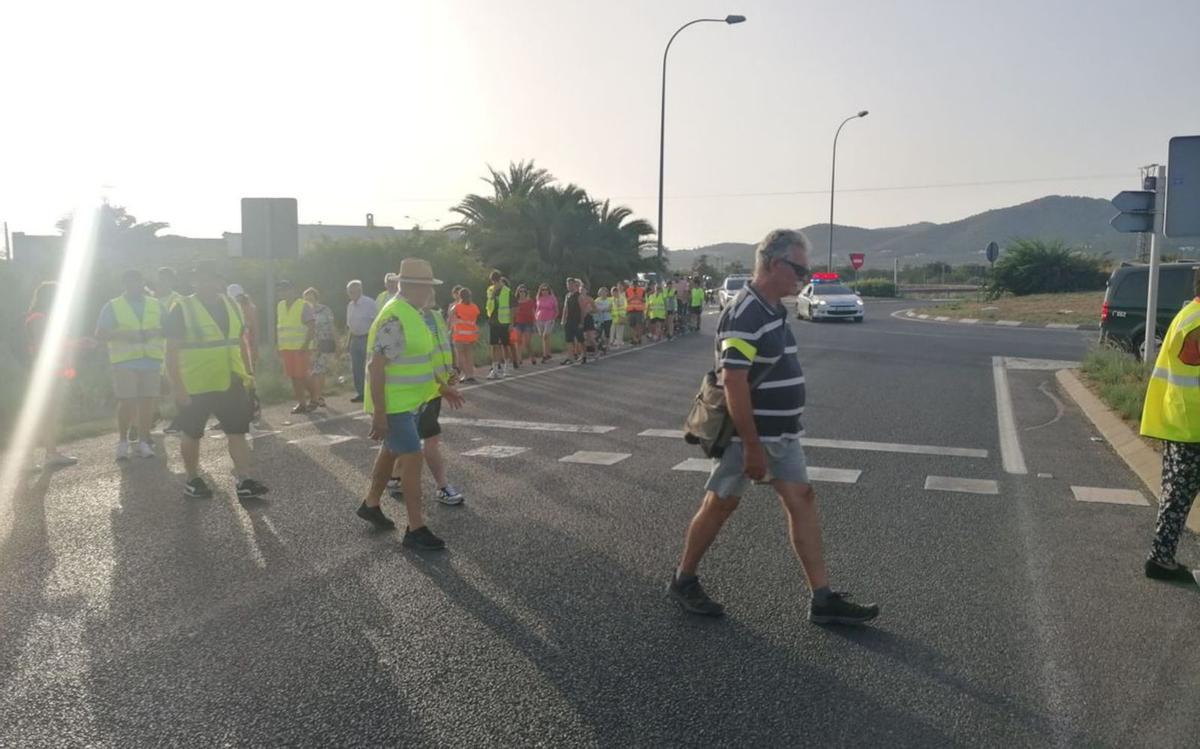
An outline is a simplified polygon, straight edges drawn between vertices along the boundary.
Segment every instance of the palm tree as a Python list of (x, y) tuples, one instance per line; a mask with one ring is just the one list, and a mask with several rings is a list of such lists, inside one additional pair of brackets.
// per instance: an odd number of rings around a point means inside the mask
[(558, 185), (550, 173), (529, 161), (509, 165), (507, 173), (488, 167), (489, 177), (483, 178), (492, 188), (492, 196), (468, 195), (453, 209), (462, 219), (445, 228), (463, 232), (469, 249), (485, 264), (505, 269), (511, 276), (561, 278), (568, 275), (627, 277), (642, 266), (640, 252), (654, 228), (646, 221), (632, 218), (632, 210), (592, 200), (584, 189), (574, 184)]

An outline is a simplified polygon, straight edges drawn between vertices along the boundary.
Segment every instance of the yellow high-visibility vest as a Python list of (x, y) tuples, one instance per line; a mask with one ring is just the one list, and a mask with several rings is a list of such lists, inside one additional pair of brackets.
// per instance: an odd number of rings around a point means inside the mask
[[(398, 320), (403, 328), (405, 349), (399, 358), (388, 361), (385, 367), (385, 414), (413, 412), (430, 399), (431, 388), (436, 385), (434, 356), (435, 352), (434, 336), (427, 326), (421, 313), (402, 297), (397, 295), (386, 304), (373, 323), (368, 335), (367, 350), (373, 352), (378, 330), (391, 319)], [(374, 414), (375, 406), (369, 385), (364, 394), (364, 411)]]
[(162, 307), (158, 300), (150, 297), (143, 297), (143, 308), (141, 320), (136, 316), (132, 306), (126, 296), (122, 295), (109, 301), (116, 323), (115, 333), (140, 333), (140, 340), (110, 339), (107, 344), (109, 353), (110, 363), (115, 364), (142, 359), (164, 360), (164, 343), (162, 324), (163, 313)]
[(303, 350), (305, 346), (307, 327), (304, 322), (303, 315), (306, 303), (303, 298), (298, 298), (289, 306), (285, 300), (281, 300), (277, 306), (277, 348), (282, 351), (295, 350)]
[(1164, 340), (1148, 384), (1141, 422), (1141, 435), (1176, 442), (1200, 443), (1200, 366), (1187, 365), (1178, 358), (1187, 335), (1200, 327), (1200, 301), (1193, 300), (1175, 316)]
[(184, 386), (189, 396), (212, 392), (223, 392), (229, 389), (234, 374), (240, 377), (244, 386), (249, 387), (252, 379), (245, 367), (241, 347), (244, 326), (239, 308), (224, 295), (220, 297), (226, 308), (229, 321), (228, 334), (224, 333), (200, 300), (194, 295), (180, 298), (185, 326), (185, 339), (180, 345), (180, 369)]
[(499, 306), (497, 310), (497, 301), (493, 287), (489, 286), (487, 290), (487, 295), (485, 308), (489, 321), (495, 311), (499, 324), (507, 324), (511, 323), (511, 290), (506, 286), (502, 287), (498, 295), (499, 301)]

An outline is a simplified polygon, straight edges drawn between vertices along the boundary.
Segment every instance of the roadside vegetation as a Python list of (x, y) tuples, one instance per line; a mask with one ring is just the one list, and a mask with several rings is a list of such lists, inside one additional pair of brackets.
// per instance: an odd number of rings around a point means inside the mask
[(969, 297), (919, 309), (924, 314), (989, 321), (1008, 320), (1039, 324), (1061, 323), (1093, 326), (1098, 324), (1103, 297), (1103, 291), (1041, 294), (1022, 296), (1007, 296), (991, 298), (984, 294), (974, 294)]
[(1090, 351), (1083, 360), (1081, 371), (1085, 382), (1102, 401), (1136, 429), (1140, 421), (1150, 367), (1143, 365), (1128, 353), (1113, 347), (1101, 345)]

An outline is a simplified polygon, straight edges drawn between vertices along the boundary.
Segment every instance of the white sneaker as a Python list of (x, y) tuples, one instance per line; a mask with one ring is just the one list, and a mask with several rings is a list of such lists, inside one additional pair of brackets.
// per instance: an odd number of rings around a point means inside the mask
[(486, 377), (486, 379), (490, 380), (494, 380), (499, 379), (501, 375), (498, 372), (495, 368), (491, 369)]
[(118, 445), (116, 452), (116, 461), (122, 461), (129, 460), (131, 455), (131, 446), (129, 442), (125, 441), (121, 441)]
[(139, 444), (139, 456), (142, 458), (156, 458), (156, 453), (153, 444), (146, 441), (141, 441)]
[(512, 372), (511, 367), (506, 367), (499, 370), (497, 379), (503, 379), (511, 376)]
[(447, 486), (438, 490), (436, 494), (436, 498), (440, 503), (448, 505), (461, 505), (465, 498), (461, 492), (451, 485)]

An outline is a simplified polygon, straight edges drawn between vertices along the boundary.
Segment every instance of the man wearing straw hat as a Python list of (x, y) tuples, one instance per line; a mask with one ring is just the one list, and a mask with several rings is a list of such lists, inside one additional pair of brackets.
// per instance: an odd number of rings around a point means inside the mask
[(383, 514), (380, 503), (395, 462), (399, 459), (408, 521), (403, 544), (421, 550), (439, 550), (446, 544), (425, 526), (421, 496), (423, 460), (421, 440), (417, 429), (421, 408), (436, 395), (453, 408), (460, 408), (464, 400), (456, 388), (437, 378), (438, 367), (436, 342), (420, 311), (429, 303), (434, 287), (443, 283), (434, 277), (430, 263), (420, 258), (407, 258), (402, 261), (398, 278), (398, 294), (386, 303), (369, 330), (367, 346), (371, 356), (367, 371), (368, 383), (365, 395), (365, 410), (373, 415), (370, 438), (383, 443), (374, 465), (367, 497), (357, 511), (357, 515), (380, 529), (395, 528), (395, 523)]

